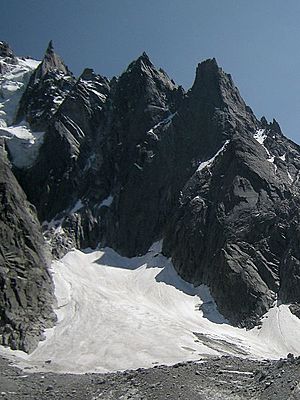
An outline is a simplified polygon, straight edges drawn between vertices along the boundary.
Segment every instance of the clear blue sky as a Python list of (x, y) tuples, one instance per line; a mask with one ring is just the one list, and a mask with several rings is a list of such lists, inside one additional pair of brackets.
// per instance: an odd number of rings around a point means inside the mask
[(294, 0), (35, 0), (0, 0), (0, 39), (8, 41), (17, 54), (30, 55), (35, 58), (41, 58), (49, 40), (53, 39), (55, 48), (73, 72), (78, 76), (85, 66), (93, 68), (96, 72), (109, 77), (120, 74), (131, 61), (146, 51), (155, 65), (164, 69), (178, 83), (189, 89), (193, 80), (197, 63), (207, 58), (215, 57), (222, 68), (231, 74), (243, 97), (259, 118), (264, 115), (269, 119), (276, 118), (287, 136), (300, 143), (300, 0)]

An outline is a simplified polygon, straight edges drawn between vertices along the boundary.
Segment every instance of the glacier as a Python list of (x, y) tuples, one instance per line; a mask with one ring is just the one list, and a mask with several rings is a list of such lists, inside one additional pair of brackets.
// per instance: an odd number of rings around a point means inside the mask
[(0, 353), (14, 360), (15, 364), (30, 371), (50, 371), (64, 373), (82, 373), (93, 372), (104, 373), (123, 370), (151, 367), (160, 364), (172, 365), (178, 362), (192, 360), (197, 361), (211, 356), (232, 355), (244, 358), (261, 359), (275, 359), (286, 356), (289, 351), (300, 356), (300, 343), (297, 336), (300, 328), (300, 320), (290, 312), (288, 305), (275, 304), (262, 319), (262, 325), (251, 330), (243, 329), (231, 326), (219, 312), (207, 286), (203, 285), (195, 287), (181, 279), (177, 274), (170, 260), (163, 256), (160, 251), (160, 243), (155, 243), (145, 256), (132, 258), (122, 257), (110, 248), (93, 251), (72, 250), (61, 259), (52, 263), (52, 272), (55, 285), (57, 325), (46, 331), (46, 339), (42, 341), (34, 352), (28, 355), (19, 351), (13, 351), (2, 347)]

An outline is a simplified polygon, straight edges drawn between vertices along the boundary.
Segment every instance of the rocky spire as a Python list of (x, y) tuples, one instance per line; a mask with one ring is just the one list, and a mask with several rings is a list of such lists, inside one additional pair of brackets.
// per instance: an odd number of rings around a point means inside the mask
[(146, 52), (143, 52), (136, 60), (132, 61), (128, 67), (128, 69), (132, 69), (132, 67), (137, 66), (141, 66), (142, 64), (143, 63), (148, 66), (155, 68)]
[(35, 74), (35, 82), (46, 74), (47, 72), (56, 70), (61, 72), (66, 75), (70, 74), (70, 72), (68, 68), (64, 63), (60, 57), (54, 52), (54, 49), (52, 39), (49, 43), (43, 59), (41, 63), (38, 67)]
[(238, 106), (245, 110), (246, 106), (235, 85), (230, 74), (226, 74), (218, 65), (216, 59), (212, 58), (213, 59), (208, 59), (199, 64), (196, 70), (196, 75), (194, 83), (191, 89), (191, 93), (198, 98), (204, 100), (221, 109), (226, 106), (236, 109)]
[(156, 68), (151, 61), (148, 55), (144, 52), (139, 56), (139, 57), (130, 63), (125, 72), (125, 74), (127, 74), (141, 76), (141, 75), (150, 77), (154, 74), (155, 75)]
[(275, 133), (279, 135), (283, 135), (281, 128), (279, 124), (275, 118), (273, 118), (272, 122), (268, 122), (266, 118), (263, 116), (260, 121), (262, 129), (268, 129), (272, 131), (272, 133)]
[(25, 120), (30, 124), (32, 129), (43, 131), (63, 100), (75, 83), (75, 79), (72, 74), (59, 56), (54, 52), (52, 40), (50, 41), (43, 59), (31, 76), (26, 89), (20, 101), (15, 121), (17, 123)]
[(268, 122), (265, 116), (262, 116), (260, 121), (261, 125), (262, 130), (263, 129), (266, 129), (268, 125)]
[[(188, 100), (188, 106), (191, 110), (191, 114), (190, 118), (198, 120), (203, 127), (203, 118), (205, 118), (209, 127), (212, 122), (218, 120), (218, 125), (222, 125), (222, 130), (225, 135), (222, 140), (222, 142), (232, 136), (233, 132), (239, 131), (241, 127), (249, 133), (253, 134), (259, 125), (257, 120), (250, 107), (246, 105), (233, 81), (231, 75), (226, 73), (219, 67), (215, 58), (211, 58), (197, 65), (195, 80), (193, 86), (187, 94)], [(213, 129), (214, 133), (208, 133), (209, 130), (207, 126), (203, 134), (205, 138), (204, 142), (207, 149), (207, 141), (214, 143), (217, 147), (213, 146), (212, 150), (214, 153), (221, 143), (213, 137), (218, 130)]]
[(0, 57), (5, 57), (14, 58), (14, 54), (10, 47), (9, 46), (5, 41), (0, 41)]
[(270, 128), (273, 132), (278, 134), (281, 135), (282, 135), (282, 133), (279, 123), (275, 120), (277, 119), (273, 119), (272, 123), (270, 123)]
[(150, 85), (156, 85), (162, 90), (169, 90), (173, 91), (176, 86), (174, 81), (172, 81), (164, 70), (155, 66), (150, 59), (147, 53), (143, 52), (137, 59), (130, 63), (125, 72), (119, 77), (122, 79), (125, 77), (139, 86)]

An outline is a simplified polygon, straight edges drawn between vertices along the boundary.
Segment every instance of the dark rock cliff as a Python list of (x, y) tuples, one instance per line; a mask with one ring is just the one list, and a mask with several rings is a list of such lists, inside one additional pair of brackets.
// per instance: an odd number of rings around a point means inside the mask
[(68, 94), (49, 124), (37, 160), (32, 167), (18, 173), (29, 198), (37, 208), (39, 218), (43, 221), (52, 219), (59, 213), (74, 205), (80, 197), (82, 191), (81, 186), (86, 187), (86, 173), (89, 166), (89, 159), (95, 152), (96, 131), (101, 119), (102, 109), (109, 91), (108, 81), (88, 70), (81, 76)]
[[(117, 154), (114, 160), (116, 185), (113, 186), (114, 201), (110, 209), (107, 238), (108, 244), (127, 256), (144, 253), (155, 240), (161, 238), (176, 206), (182, 189), (195, 170), (200, 161), (211, 157), (234, 132), (238, 125), (240, 130), (254, 133), (257, 122), (252, 112), (242, 100), (229, 75), (225, 74), (217, 65), (215, 60), (208, 60), (198, 66), (195, 83), (190, 91), (185, 94), (181, 88), (174, 87), (173, 83), (163, 75), (143, 56), (130, 66), (118, 81), (115, 96), (112, 101), (115, 106), (112, 125), (108, 135), (110, 143), (113, 137), (117, 135), (114, 148), (118, 149), (111, 154)], [(131, 109), (124, 108), (129, 102)]]
[(36, 347), (44, 328), (52, 326), (55, 320), (55, 316), (52, 309), (53, 299), (52, 283), (47, 267), (50, 260), (49, 254), (45, 253), (45, 244), (41, 232), (41, 228), (35, 214), (35, 210), (28, 202), (25, 195), (11, 171), (4, 148), (1, 143), (0, 152), (0, 282), (0, 344), (7, 345), (14, 349), (20, 349), (30, 352)]
[[(172, 256), (175, 267), (184, 278), (197, 284), (204, 283), (209, 285), (221, 312), (233, 323), (244, 326), (251, 326), (271, 306), (275, 299), (299, 301), (299, 297), (295, 296), (299, 271), (298, 262), (294, 254), (292, 259), (290, 253), (293, 240), (287, 237), (291, 226), (298, 226), (299, 193), (292, 191), (286, 177), (282, 177), (284, 171), (279, 170), (275, 173), (275, 165), (266, 158), (267, 154), (262, 146), (251, 136), (239, 133), (233, 136), (221, 152), (206, 166), (201, 169), (201, 165), (186, 185), (181, 196), (179, 205), (168, 227), (164, 245), (166, 253)], [(286, 279), (290, 283), (290, 287), (286, 288)], [(293, 271), (292, 275), (287, 272), (290, 267)]]
[[(110, 108), (107, 112), (108, 116), (108, 123), (105, 127), (106, 140), (103, 146), (106, 157), (104, 161), (105, 167), (112, 171), (112, 176), (110, 194), (113, 199), (111, 206), (104, 211), (103, 218), (106, 227), (104, 240), (109, 245), (115, 248), (121, 253), (131, 256), (146, 252), (151, 244), (162, 235), (162, 228), (172, 199), (170, 194), (168, 199), (168, 179), (172, 177), (170, 173), (170, 160), (165, 159), (165, 144), (161, 148), (159, 134), (166, 134), (171, 145), (172, 140), (170, 134), (176, 112), (177, 102), (182, 98), (182, 92), (178, 90), (164, 71), (156, 69), (145, 53), (139, 58), (133, 62), (113, 86), (112, 94), (110, 98)], [(173, 157), (169, 148), (171, 159)]]

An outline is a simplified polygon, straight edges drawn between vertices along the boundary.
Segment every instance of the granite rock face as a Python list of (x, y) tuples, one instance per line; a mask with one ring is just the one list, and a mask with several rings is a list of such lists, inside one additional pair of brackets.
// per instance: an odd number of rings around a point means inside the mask
[(106, 80), (90, 71), (85, 71), (68, 94), (49, 124), (45, 134), (43, 144), (36, 162), (31, 168), (19, 172), (20, 178), (29, 198), (37, 208), (39, 218), (43, 221), (52, 219), (59, 213), (75, 205), (81, 194), (81, 185), (89, 187), (86, 174), (92, 162), (92, 157), (95, 152), (94, 146), (96, 141), (96, 135), (99, 122), (101, 118), (102, 110), (109, 88)]
[[(299, 225), (299, 191), (291, 189), (286, 169), (286, 163), (278, 164), (271, 162), (263, 146), (250, 136), (240, 133), (234, 135), (224, 148), (209, 164), (201, 169), (201, 165), (185, 186), (180, 199), (180, 203), (168, 227), (164, 244), (166, 252), (171, 255), (176, 268), (184, 278), (197, 284), (204, 283), (208, 284), (221, 312), (232, 322), (238, 325), (250, 327), (257, 322), (259, 317), (266, 312), (275, 300), (290, 301), (299, 301), (298, 284), (299, 269), (295, 247), (296, 237), (289, 232)], [(273, 135), (271, 130), (268, 135)]]
[(163, 252), (172, 258), (175, 268), (184, 279), (197, 285), (203, 283), (209, 286), (221, 312), (235, 325), (253, 327), (276, 300), (292, 303), (291, 308), (297, 316), (300, 300), (299, 284), (300, 268), (299, 240), (300, 166), (300, 148), (284, 136), (277, 121), (258, 120), (242, 99), (231, 77), (218, 66), (214, 58), (198, 64), (194, 85), (186, 92), (172, 81), (164, 71), (155, 67), (145, 53), (131, 63), (120, 77), (109, 80), (87, 68), (77, 80), (54, 51), (51, 42), (42, 62), (32, 75), (19, 105), (17, 120), (26, 120), (32, 130), (45, 130), (44, 140), (35, 163), (28, 168), (13, 167), (13, 171), (29, 200), (35, 207), (53, 256), (58, 258), (74, 246), (78, 248), (109, 246), (128, 257), (144, 254), (155, 241), (163, 240)]
[(55, 226), (62, 223), (64, 228), (58, 236), (46, 233), (47, 239), (53, 243), (53, 253), (56, 257), (62, 255), (69, 249), (75, 246), (79, 248), (98, 246), (100, 236), (99, 232), (100, 226), (96, 204), (102, 198), (106, 197), (106, 185), (107, 177), (101, 169), (103, 162), (103, 151), (101, 147), (102, 134), (99, 127), (104, 123), (104, 109), (110, 90), (108, 79), (96, 74), (90, 69), (86, 69), (73, 86), (71, 90), (65, 94), (65, 98), (49, 122), (44, 136), (44, 140), (35, 164), (30, 168), (21, 170), (15, 169), (16, 174), (30, 201), (36, 206), (38, 217), (44, 224), (45, 229), (55, 231)]
[(29, 352), (36, 347), (44, 329), (52, 326), (55, 321), (55, 316), (52, 309), (53, 299), (52, 281), (47, 268), (50, 260), (49, 255), (45, 251), (45, 245), (38, 220), (37, 220), (34, 208), (27, 200), (25, 195), (14, 176), (9, 165), (4, 148), (1, 144), (0, 151), (0, 206), (1, 210), (0, 231), (0, 344), (9, 346), (13, 349), (19, 349)]
[[(113, 85), (110, 101), (110, 107), (107, 111), (108, 123), (105, 127), (104, 162), (106, 170), (112, 171), (107, 195), (113, 199), (111, 206), (103, 210), (104, 230), (104, 242), (128, 256), (145, 253), (154, 241), (161, 237), (167, 213), (173, 200), (169, 188), (174, 175), (170, 168), (173, 158), (172, 128), (176, 113), (177, 103), (181, 101), (183, 94), (173, 83), (164, 71), (156, 69), (145, 53), (135, 61), (129, 67)], [(170, 158), (166, 158), (165, 152), (168, 145)], [(165, 135), (165, 140), (161, 142), (160, 135)]]
[[(230, 77), (218, 67), (215, 60), (208, 60), (198, 66), (195, 83), (190, 91), (186, 93), (155, 68), (144, 54), (122, 75), (117, 83), (112, 102), (114, 109), (110, 131), (107, 135), (109, 139), (109, 145), (116, 149), (112, 153), (110, 149), (104, 153), (115, 156), (111, 163), (114, 167), (114, 184), (112, 190), (114, 202), (105, 216), (109, 218), (107, 223), (106, 238), (108, 244), (127, 256), (145, 253), (152, 243), (164, 236), (164, 232), (177, 206), (181, 191), (194, 172), (199, 162), (212, 156), (235, 131), (237, 125), (243, 125), (242, 130), (248, 130), (254, 134), (257, 122), (252, 112), (242, 100)], [(129, 104), (130, 109), (123, 106)]]

